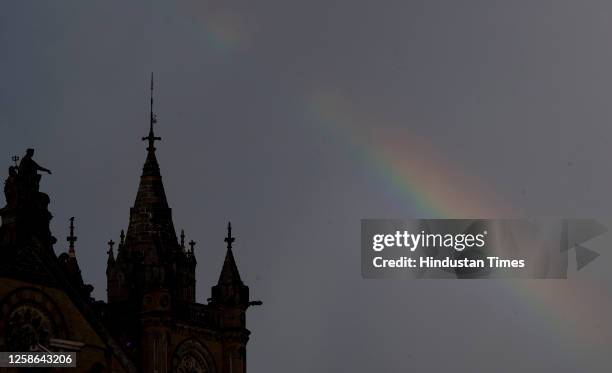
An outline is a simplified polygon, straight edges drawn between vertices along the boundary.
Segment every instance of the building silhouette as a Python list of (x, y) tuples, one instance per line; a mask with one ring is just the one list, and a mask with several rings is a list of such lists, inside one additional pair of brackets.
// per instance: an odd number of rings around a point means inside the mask
[(76, 351), (78, 372), (179, 372), (246, 373), (246, 347), (250, 333), (246, 326), (246, 311), (251, 306), (261, 304), (249, 300), (249, 289), (241, 279), (232, 250), (232, 227), (228, 222), (226, 242), (227, 251), (217, 284), (212, 287), (211, 296), (205, 304), (196, 302), (196, 275), (195, 241), (185, 242), (184, 231), (177, 238), (156, 155), (155, 141), (162, 140), (154, 134), (156, 120), (152, 94), (149, 133), (144, 139), (148, 145), (135, 203), (131, 209), (127, 231), (121, 231), (118, 244), (111, 240), (108, 244), (107, 273), (107, 303), (91, 298), (92, 286), (84, 283), (77, 259), (73, 217), (70, 221), (67, 252), (57, 256), (52, 247), (56, 242), (48, 227), (52, 217), (48, 210), (49, 196), (39, 191), (40, 170), (45, 170), (26, 155), (19, 166), (11, 166), (4, 188), (7, 204), (0, 212), (2, 223), (0, 227), (0, 351)]

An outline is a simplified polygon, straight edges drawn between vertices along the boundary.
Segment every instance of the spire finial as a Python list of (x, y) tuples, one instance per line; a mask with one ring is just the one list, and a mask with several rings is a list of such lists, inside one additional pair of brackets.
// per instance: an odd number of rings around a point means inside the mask
[(115, 261), (113, 249), (115, 243), (112, 239), (108, 242), (109, 248), (109, 249), (107, 253), (108, 255), (107, 265), (111, 265)]
[(70, 257), (75, 257), (75, 248), (74, 244), (77, 240), (77, 238), (74, 234), (74, 221), (75, 219), (76, 218), (72, 217), (69, 219), (70, 223), (70, 233), (68, 237), (67, 236), (67, 240), (69, 243), (69, 251), (68, 253)]
[(156, 137), (154, 133), (154, 124), (157, 123), (157, 118), (153, 110), (153, 94), (154, 84), (153, 73), (151, 73), (150, 94), (150, 130), (148, 136), (141, 139), (144, 141), (148, 141), (149, 145), (147, 149), (150, 153), (151, 152), (155, 151), (154, 142), (161, 140), (161, 137)]
[(11, 158), (15, 164), (15, 167), (18, 167), (18, 162), (20, 159), (20, 157), (16, 155), (13, 155), (15, 156), (11, 156), (13, 157)]
[(227, 231), (227, 236), (224, 240), (227, 244), (227, 248), (230, 249), (232, 248), (232, 243), (236, 240), (234, 239), (236, 238), (232, 237), (232, 231), (231, 222), (228, 222)]
[(181, 237), (180, 245), (183, 250), (185, 249), (185, 233), (183, 229), (181, 231), (180, 239)]
[(190, 248), (190, 252), (193, 253), (194, 251), (194, 247), (196, 244), (196, 242), (192, 240), (190, 240), (189, 244)]
[(120, 233), (120, 245), (124, 245), (125, 241), (125, 234), (123, 228)]

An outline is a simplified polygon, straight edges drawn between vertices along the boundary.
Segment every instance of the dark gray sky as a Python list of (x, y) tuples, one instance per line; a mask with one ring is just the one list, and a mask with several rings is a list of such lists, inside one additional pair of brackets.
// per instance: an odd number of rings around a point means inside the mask
[(0, 9), (0, 148), (8, 168), (11, 156), (35, 146), (37, 161), (55, 172), (42, 183), (52, 200), (53, 232), (60, 240), (56, 252), (64, 251), (69, 216), (77, 217), (77, 255), (87, 280), (96, 286), (95, 297), (105, 299), (106, 242), (127, 227), (129, 208), (133, 203), (146, 147), (139, 139), (147, 133), (149, 72), (155, 70), (159, 143), (158, 155), (176, 227), (198, 242), (198, 300), (205, 302), (222, 266), (226, 220), (234, 222), (238, 266), (255, 299), (262, 299), (265, 306), (249, 310), (249, 371), (257, 372), (315, 372), (387, 372), (430, 371), (479, 372), (604, 371), (611, 366), (612, 260), (605, 245), (590, 244), (603, 255), (567, 281), (377, 281), (361, 279), (359, 239), (360, 218), (555, 216), (608, 217), (612, 208), (610, 167), (612, 60), (612, 4), (602, 1), (286, 1), (57, 1), (6, 2)]

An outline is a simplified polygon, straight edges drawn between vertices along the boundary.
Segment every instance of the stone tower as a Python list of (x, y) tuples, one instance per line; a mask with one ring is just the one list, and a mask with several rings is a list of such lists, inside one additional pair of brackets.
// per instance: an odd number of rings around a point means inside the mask
[(121, 233), (116, 255), (114, 251), (114, 242), (110, 240), (107, 264), (107, 286), (108, 304), (105, 313), (105, 321), (117, 340), (137, 364), (142, 371), (163, 373), (170, 372), (246, 373), (246, 346), (250, 333), (246, 328), (246, 309), (261, 302), (249, 302), (249, 288), (242, 283), (232, 251), (231, 225), (228, 225), (227, 254), (217, 285), (212, 288), (212, 296), (207, 304), (197, 303), (195, 297), (195, 275), (196, 261), (194, 251), (195, 242), (189, 241), (190, 248), (185, 248), (185, 236), (182, 231), (179, 242), (172, 218), (172, 211), (168, 204), (156, 155), (155, 142), (161, 140), (154, 132), (156, 117), (153, 111), (153, 95), (151, 95), (151, 108), (149, 134), (142, 139), (148, 143), (146, 157), (135, 202), (130, 211), (129, 225), (125, 234)]

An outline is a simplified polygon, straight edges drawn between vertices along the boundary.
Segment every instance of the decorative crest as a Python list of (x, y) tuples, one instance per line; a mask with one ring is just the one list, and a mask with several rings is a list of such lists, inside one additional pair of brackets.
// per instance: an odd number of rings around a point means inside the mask
[(232, 244), (235, 240), (234, 236), (233, 238), (232, 235), (232, 231), (231, 222), (228, 222), (227, 233), (228, 231), (227, 236), (224, 240), (227, 244), (227, 248), (230, 249), (232, 248)]
[(70, 223), (70, 232), (68, 238), (67, 236), (67, 240), (69, 243), (69, 256), (74, 257), (75, 257), (75, 247), (74, 243), (77, 241), (77, 237), (74, 234), (74, 221), (75, 219), (76, 218), (72, 217), (69, 219)]

